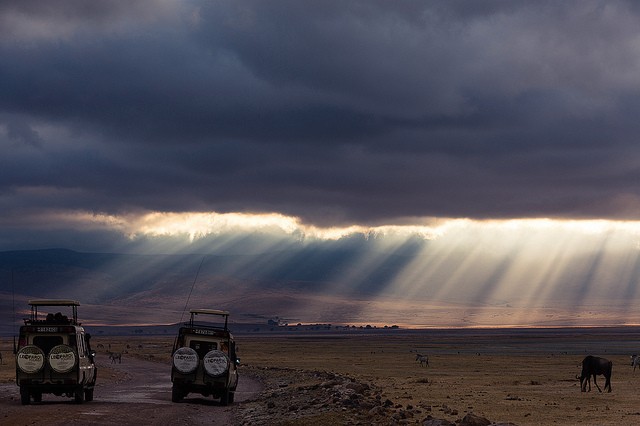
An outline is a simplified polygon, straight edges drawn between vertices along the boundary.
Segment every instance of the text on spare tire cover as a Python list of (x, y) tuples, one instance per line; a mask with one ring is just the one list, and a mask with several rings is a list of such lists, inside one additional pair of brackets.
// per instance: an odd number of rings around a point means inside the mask
[(224, 374), (227, 370), (229, 366), (229, 359), (225, 353), (221, 351), (217, 350), (211, 350), (205, 355), (203, 359), (205, 371), (211, 376), (215, 377)]
[(76, 356), (72, 348), (66, 345), (58, 345), (51, 349), (49, 356), (49, 364), (53, 370), (59, 373), (65, 373), (71, 371), (76, 364)]
[(26, 373), (35, 373), (41, 370), (44, 365), (44, 354), (41, 349), (35, 346), (25, 346), (18, 352), (16, 361), (20, 370)]
[(198, 356), (195, 350), (191, 348), (187, 347), (183, 347), (176, 350), (173, 356), (173, 363), (175, 367), (179, 372), (184, 373), (189, 373), (193, 372), (197, 368), (199, 361)]

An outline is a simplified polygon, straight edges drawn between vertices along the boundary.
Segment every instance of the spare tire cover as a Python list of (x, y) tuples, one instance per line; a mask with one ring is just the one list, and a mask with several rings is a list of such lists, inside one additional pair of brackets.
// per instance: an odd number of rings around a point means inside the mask
[(186, 374), (191, 373), (197, 369), (199, 361), (198, 356), (195, 350), (191, 348), (187, 347), (183, 347), (178, 349), (174, 352), (173, 359), (173, 363), (176, 369), (180, 372)]
[(215, 377), (219, 376), (225, 373), (229, 367), (229, 359), (227, 355), (223, 352), (218, 350), (212, 350), (207, 353), (203, 359), (204, 363), (204, 368), (208, 375)]
[(70, 371), (75, 367), (76, 363), (76, 355), (74, 351), (71, 347), (67, 345), (62, 344), (54, 347), (50, 350), (48, 358), (49, 364), (54, 371), (58, 373), (66, 373)]
[(44, 365), (44, 360), (45, 356), (43, 351), (38, 347), (33, 345), (29, 345), (24, 347), (19, 350), (16, 356), (16, 361), (19, 368), (22, 371), (29, 374), (36, 373), (42, 369)]

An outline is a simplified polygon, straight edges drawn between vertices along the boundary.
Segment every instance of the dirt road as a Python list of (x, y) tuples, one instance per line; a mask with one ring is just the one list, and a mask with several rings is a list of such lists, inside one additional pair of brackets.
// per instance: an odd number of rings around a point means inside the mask
[(236, 423), (234, 414), (238, 404), (253, 398), (260, 392), (261, 386), (259, 382), (249, 377), (240, 377), (234, 405), (220, 406), (219, 401), (196, 394), (191, 394), (180, 403), (171, 403), (170, 367), (162, 363), (146, 361), (134, 358), (124, 358), (122, 364), (108, 364), (103, 360), (98, 360), (98, 380), (93, 401), (78, 405), (73, 403), (73, 399), (45, 394), (42, 403), (34, 403), (28, 406), (21, 406), (18, 388), (15, 384), (0, 384), (0, 424), (23, 425), (44, 424), (51, 425), (88, 424), (105, 425), (152, 424), (193, 425), (232, 425)]

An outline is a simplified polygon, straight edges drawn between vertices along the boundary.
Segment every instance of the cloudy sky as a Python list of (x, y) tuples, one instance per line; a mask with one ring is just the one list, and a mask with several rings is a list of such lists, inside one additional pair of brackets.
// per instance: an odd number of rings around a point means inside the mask
[(475, 226), (472, 236), (487, 224), (526, 224), (529, 219), (569, 223), (561, 232), (605, 230), (629, 237), (627, 248), (636, 245), (634, 226), (640, 215), (640, 6), (630, 1), (405, 1), (202, 1), (134, 0), (128, 2), (68, 0), (0, 1), (0, 249), (63, 247), (87, 251), (118, 250), (133, 242), (174, 233), (192, 241), (205, 235), (271, 229), (285, 235), (332, 238), (373, 230), (401, 230), (432, 238), (443, 235), (447, 222)]

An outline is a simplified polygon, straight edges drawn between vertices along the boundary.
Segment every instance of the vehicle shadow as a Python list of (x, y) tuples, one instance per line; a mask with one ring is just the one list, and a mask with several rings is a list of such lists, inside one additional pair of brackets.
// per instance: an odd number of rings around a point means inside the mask
[(185, 397), (179, 402), (174, 402), (174, 404), (188, 404), (204, 406), (222, 406), (219, 399), (215, 399), (200, 397), (192, 397), (194, 398)]

